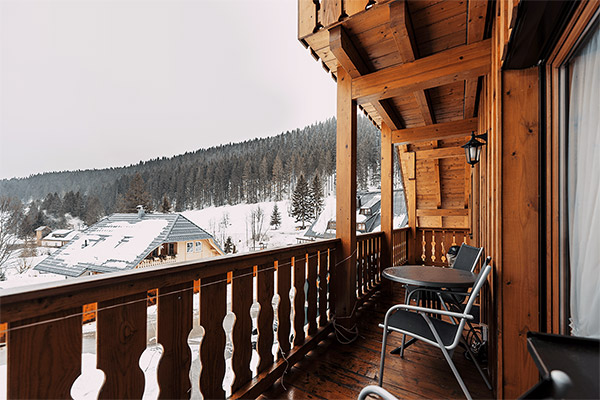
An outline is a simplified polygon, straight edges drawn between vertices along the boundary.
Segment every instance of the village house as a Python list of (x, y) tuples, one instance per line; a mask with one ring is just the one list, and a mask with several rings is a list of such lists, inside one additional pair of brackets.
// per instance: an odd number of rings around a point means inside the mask
[(185, 261), (199, 260), (224, 254), (212, 236), (180, 214), (148, 214), (141, 210), (137, 213), (115, 213), (103, 219), (82, 232), (75, 232), (70, 241), (61, 248), (38, 264), (34, 269), (38, 271), (58, 274), (73, 277), (81, 276), (87, 274), (105, 273)]
[(51, 228), (47, 226), (41, 226), (35, 229), (36, 241), (36, 245), (41, 247), (42, 243), (42, 238), (52, 232)]
[[(41, 239), (38, 246), (49, 247), (61, 247), (65, 245), (71, 241), (80, 232), (76, 230), (66, 229), (58, 229), (53, 231), (52, 231)], [(36, 234), (40, 231), (36, 230)]]

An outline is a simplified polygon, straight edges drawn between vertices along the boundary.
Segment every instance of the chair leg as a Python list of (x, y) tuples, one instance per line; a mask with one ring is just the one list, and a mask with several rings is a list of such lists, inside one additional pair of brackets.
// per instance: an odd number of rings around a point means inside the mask
[(449, 354), (445, 348), (442, 343), (440, 343), (441, 347), (440, 347), (443, 354), (460, 386), (463, 392), (468, 400), (472, 400), (472, 398), (467, 388)]
[(384, 327), (381, 356), (380, 364), (379, 379), (379, 383), (378, 383), (380, 387), (382, 386), (384, 369), (385, 356), (386, 352), (386, 345), (388, 332), (387, 327)]
[(489, 390), (492, 390), (492, 387), (485, 373), (481, 368), (478, 363), (475, 357), (471, 351), (469, 347), (468, 343), (465, 342), (465, 346), (467, 351), (469, 355), (483, 379), (486, 385)]
[(464, 382), (452, 360), (450, 355), (444, 345), (443, 342), (433, 324), (425, 314), (421, 313), (425, 320), (429, 326), (438, 344), (438, 346), (441, 350), (458, 382), (465, 395), (468, 400), (473, 400)]
[(400, 357), (403, 358), (404, 354), (405, 344), (406, 334), (402, 334), (402, 339), (400, 351)]

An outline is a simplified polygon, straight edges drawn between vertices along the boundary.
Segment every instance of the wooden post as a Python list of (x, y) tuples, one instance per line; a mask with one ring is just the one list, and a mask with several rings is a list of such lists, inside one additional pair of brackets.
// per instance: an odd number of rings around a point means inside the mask
[[(336, 156), (337, 160), (336, 169), (337, 173), (336, 192), (336, 236), (341, 239), (341, 244), (337, 258), (339, 265), (332, 266), (335, 270), (335, 313), (337, 318), (349, 317), (353, 310), (356, 298), (356, 185), (357, 137), (357, 127), (356, 102), (352, 100), (352, 79), (340, 65), (337, 71), (337, 148)], [(341, 324), (352, 323), (348, 320), (340, 320)]]
[(383, 234), (381, 252), (382, 264), (382, 268), (393, 265), (392, 260), (393, 213), (393, 155), (394, 147), (392, 143), (392, 134), (390, 128), (384, 123), (382, 123), (381, 132), (381, 225), (381, 231)]
[(538, 373), (534, 363), (527, 351), (525, 331), (539, 331), (539, 265), (540, 261), (539, 240), (539, 176), (540, 172), (539, 157), (539, 105), (538, 68), (532, 68), (524, 70), (503, 71), (502, 108), (502, 145), (501, 206), (503, 211), (501, 243), (502, 259), (499, 273), (500, 277), (502, 310), (500, 322), (502, 368), (500, 372), (504, 398), (517, 397), (538, 380)]

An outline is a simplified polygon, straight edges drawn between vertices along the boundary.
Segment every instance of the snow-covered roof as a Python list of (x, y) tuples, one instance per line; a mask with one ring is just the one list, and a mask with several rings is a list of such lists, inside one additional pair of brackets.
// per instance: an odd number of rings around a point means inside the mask
[(98, 272), (110, 272), (134, 268), (149, 254), (161, 244), (174, 242), (207, 239), (211, 240), (212, 236), (180, 214), (147, 214), (140, 218), (137, 213), (133, 214), (118, 214), (110, 215), (82, 232), (77, 233), (74, 239), (36, 266), (36, 270), (71, 276), (79, 276), (87, 271)]
[(37, 228), (36, 227), (35, 231), (40, 231), (48, 229), (51, 229), (47, 226), (41, 226)]
[(79, 232), (80, 231), (65, 229), (60, 229), (53, 231), (43, 238), (42, 240), (49, 241), (62, 241), (60, 242), (68, 241), (72, 240)]

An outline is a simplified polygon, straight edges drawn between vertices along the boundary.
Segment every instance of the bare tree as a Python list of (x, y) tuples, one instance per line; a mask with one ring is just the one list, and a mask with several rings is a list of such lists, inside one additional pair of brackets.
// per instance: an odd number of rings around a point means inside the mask
[(0, 280), (5, 280), (5, 271), (7, 266), (7, 262), (10, 257), (11, 253), (14, 248), (17, 241), (18, 220), (19, 212), (22, 206), (19, 200), (0, 195)]
[(251, 210), (250, 217), (251, 238), (253, 245), (253, 249), (256, 249), (256, 243), (260, 242), (264, 239), (264, 235), (267, 230), (263, 231), (264, 221), (264, 211), (258, 205), (256, 209)]
[(16, 270), (20, 275), (30, 269), (33, 263), (31, 258), (37, 256), (37, 250), (35, 242), (32, 238), (26, 236), (25, 240), (24, 245), (19, 258), (20, 258), (19, 262), (16, 265)]

